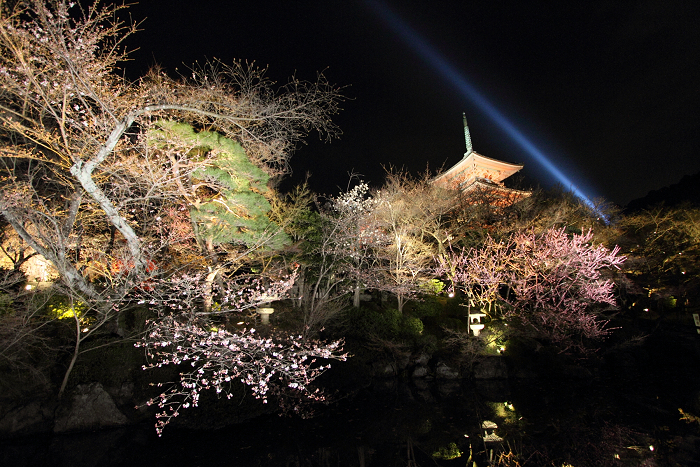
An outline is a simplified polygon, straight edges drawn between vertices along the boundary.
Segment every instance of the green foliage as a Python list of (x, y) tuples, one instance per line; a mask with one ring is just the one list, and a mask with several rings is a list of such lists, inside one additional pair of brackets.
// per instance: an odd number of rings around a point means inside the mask
[(288, 236), (296, 243), (303, 239), (302, 248), (309, 249), (310, 247), (306, 244), (315, 245), (321, 241), (322, 235), (321, 229), (322, 217), (317, 211), (313, 210), (315, 196), (306, 183), (296, 186), (293, 190), (282, 197), (274, 199), (273, 208), (271, 215), (272, 220), (283, 226)]
[(389, 309), (377, 310), (369, 308), (351, 308), (346, 311), (347, 334), (352, 337), (363, 339), (373, 336), (385, 339), (394, 339), (399, 338), (414, 339), (420, 337), (424, 329), (424, 325), (419, 318), (402, 314), (396, 309)]
[(419, 318), (405, 315), (403, 315), (400, 320), (399, 325), (399, 334), (401, 337), (412, 338), (419, 336), (422, 334), (424, 327), (423, 323)]
[(256, 245), (265, 237), (271, 237), (265, 244), (272, 249), (279, 249), (290, 243), (289, 237), (267, 216), (272, 207), (266, 196), (271, 196), (271, 191), (267, 186), (270, 177), (260, 168), (253, 164), (240, 144), (215, 132), (203, 131), (197, 132), (188, 124), (162, 120), (158, 125), (159, 129), (150, 131), (149, 142), (156, 147), (178, 145), (189, 150), (190, 156), (201, 157), (211, 156), (212, 160), (205, 168), (199, 169), (193, 173), (193, 183), (205, 185), (207, 190), (198, 190), (197, 194), (201, 201), (191, 208), (190, 214), (193, 221), (197, 226), (199, 236), (214, 245), (234, 243), (250, 246)]
[(447, 446), (439, 448), (437, 451), (432, 454), (432, 457), (439, 459), (445, 460), (449, 460), (461, 457), (462, 453), (457, 447), (456, 443), (452, 442), (447, 445)]
[(377, 310), (362, 307), (347, 309), (348, 332), (351, 336), (359, 338), (366, 338), (373, 335), (383, 338), (390, 338), (396, 336), (399, 328), (399, 323), (401, 316), (397, 309)]
[(440, 298), (432, 296), (427, 296), (422, 300), (414, 302), (413, 307), (413, 314), (419, 318), (434, 317), (438, 316), (442, 312), (445, 307)]
[(82, 320), (88, 308), (86, 304), (82, 302), (72, 300), (65, 296), (55, 295), (46, 303), (46, 313), (49, 318), (62, 320), (63, 319), (70, 319), (76, 316)]
[(433, 278), (433, 279), (428, 280), (421, 284), (420, 288), (422, 292), (428, 294), (428, 293), (437, 295), (443, 291), (445, 287), (445, 283), (437, 279)]

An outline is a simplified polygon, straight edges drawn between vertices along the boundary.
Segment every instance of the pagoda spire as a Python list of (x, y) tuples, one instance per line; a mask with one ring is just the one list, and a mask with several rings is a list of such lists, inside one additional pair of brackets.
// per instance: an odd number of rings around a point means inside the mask
[(466, 147), (466, 151), (464, 155), (465, 158), (471, 154), (473, 150), (472, 145), (472, 143), (468, 126), (465, 112), (463, 112), (463, 116), (464, 132)]

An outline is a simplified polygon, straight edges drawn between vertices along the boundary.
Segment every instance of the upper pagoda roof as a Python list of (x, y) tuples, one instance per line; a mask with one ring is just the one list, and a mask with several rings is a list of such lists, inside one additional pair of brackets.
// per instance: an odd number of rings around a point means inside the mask
[(473, 148), (466, 116), (463, 112), (464, 133), (466, 146), (466, 151), (462, 160), (446, 171), (434, 178), (433, 181), (464, 190), (471, 184), (478, 180), (484, 180), (490, 183), (502, 185), (502, 181), (517, 172), (523, 168), (523, 164), (514, 164), (484, 156), (474, 151)]
[(514, 174), (523, 168), (523, 164), (515, 164), (487, 157), (473, 151), (467, 154), (456, 164), (446, 171), (436, 177), (434, 181), (445, 179), (445, 181), (457, 178), (464, 179), (463, 181), (476, 177), (483, 177), (482, 172), (488, 173), (488, 179), (498, 184), (508, 177)]

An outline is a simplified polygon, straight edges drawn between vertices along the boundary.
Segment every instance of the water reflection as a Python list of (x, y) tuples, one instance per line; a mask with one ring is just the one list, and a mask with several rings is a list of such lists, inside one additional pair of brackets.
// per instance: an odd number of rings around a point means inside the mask
[[(638, 404), (641, 396), (614, 395), (590, 382), (523, 380), (510, 383), (506, 380), (471, 382), (401, 381), (390, 379), (377, 381), (329, 407), (324, 407), (315, 418), (306, 420), (269, 415), (216, 431), (194, 431), (169, 427), (159, 439), (150, 425), (102, 432), (27, 439), (0, 444), (0, 465), (7, 466), (180, 466), (206, 466), (210, 465), (316, 467), (424, 466), (549, 465), (666, 465), (653, 460), (659, 453), (648, 448), (660, 441), (654, 434), (655, 427), (666, 426), (671, 437), (674, 414), (657, 412), (654, 421)], [(700, 465), (689, 462), (681, 465)]]
[(354, 395), (323, 409), (315, 418), (306, 420), (269, 415), (246, 423), (211, 432), (183, 430), (171, 426), (159, 440), (150, 426), (91, 433), (28, 439), (5, 444), (2, 448), (1, 466), (37, 465), (58, 466), (176, 465), (295, 466), (383, 466), (464, 465), (470, 457), (477, 461), (484, 456), (484, 443), (481, 434), (481, 422), (492, 415), (490, 406), (472, 390), (466, 390), (456, 382), (438, 384), (421, 381), (417, 384), (401, 384), (395, 380), (379, 381)]

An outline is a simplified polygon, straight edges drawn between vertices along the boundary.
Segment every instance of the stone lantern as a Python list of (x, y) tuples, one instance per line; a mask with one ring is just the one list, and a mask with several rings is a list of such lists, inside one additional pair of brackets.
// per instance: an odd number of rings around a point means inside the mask
[(264, 294), (258, 298), (263, 306), (257, 308), (257, 312), (261, 318), (261, 324), (266, 325), (270, 324), (270, 315), (274, 313), (274, 308), (269, 305), (274, 301), (279, 300), (279, 297), (276, 295), (272, 295)]
[(484, 329), (485, 325), (481, 321), (482, 318), (486, 316), (484, 313), (473, 313), (472, 314), (470, 310), (468, 318), (469, 322), (469, 326), (471, 330), (474, 334), (474, 336), (479, 336), (480, 331)]
[(256, 309), (257, 313), (261, 316), (261, 324), (266, 325), (270, 324), (270, 320), (269, 316), (273, 313), (274, 313), (274, 308), (270, 307), (261, 307)]
[(484, 430), (484, 434), (483, 439), (487, 442), (500, 442), (504, 439), (494, 433), (498, 427), (496, 423), (489, 420), (485, 420), (482, 424), (482, 429)]
[(497, 424), (489, 420), (483, 421), (481, 426), (484, 431), (483, 440), (486, 444), (486, 448), (488, 451), (489, 461), (489, 465), (493, 464), (494, 454), (494, 448), (496, 448), (503, 442), (503, 438), (494, 433), (497, 428), (498, 428)]

